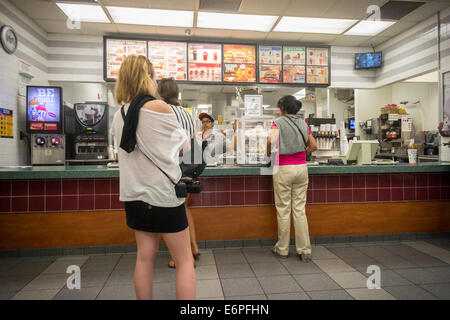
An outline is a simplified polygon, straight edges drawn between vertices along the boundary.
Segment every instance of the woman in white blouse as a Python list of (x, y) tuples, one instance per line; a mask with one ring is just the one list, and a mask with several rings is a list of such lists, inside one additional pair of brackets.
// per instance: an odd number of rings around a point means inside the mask
[[(137, 246), (137, 258), (135, 270), (135, 290), (138, 299), (152, 299), (153, 267), (161, 235), (176, 265), (176, 299), (196, 299), (196, 284), (193, 260), (189, 240), (188, 224), (184, 204), (185, 198), (177, 198), (173, 184), (178, 182), (181, 176), (178, 157), (183, 145), (189, 144), (186, 136), (171, 108), (163, 100), (157, 100), (153, 97), (157, 87), (154, 70), (149, 60), (144, 56), (127, 56), (121, 66), (115, 90), (115, 101), (123, 107), (126, 118), (135, 117), (137, 126), (135, 130), (136, 144), (131, 150), (118, 149), (118, 155), (120, 174), (120, 200), (124, 202), (127, 225), (134, 230)], [(121, 145), (124, 123), (120, 109), (114, 116), (111, 131), (118, 145)], [(134, 98), (141, 95), (148, 95), (151, 99), (139, 109), (129, 107)]]

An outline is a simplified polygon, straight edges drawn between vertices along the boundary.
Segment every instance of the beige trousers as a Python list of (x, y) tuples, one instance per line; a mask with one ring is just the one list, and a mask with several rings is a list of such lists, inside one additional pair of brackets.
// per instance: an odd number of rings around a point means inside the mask
[(296, 254), (311, 254), (311, 248), (307, 218), (305, 212), (306, 197), (308, 184), (308, 173), (307, 164), (295, 165), (279, 166), (274, 168), (273, 182), (274, 188), (275, 204), (277, 211), (278, 233), (278, 240), (274, 247), (278, 254), (284, 255), (288, 255), (289, 251), (290, 237), (290, 219), (292, 211), (294, 221), (295, 238)]

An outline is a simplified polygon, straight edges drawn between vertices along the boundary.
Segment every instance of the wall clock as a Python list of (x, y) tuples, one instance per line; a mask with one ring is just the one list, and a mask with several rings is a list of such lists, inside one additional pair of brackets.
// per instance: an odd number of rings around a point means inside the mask
[(18, 39), (16, 34), (14, 30), (11, 26), (5, 25), (0, 29), (0, 40), (2, 45), (4, 49), (8, 54), (12, 54), (16, 51), (18, 44)]

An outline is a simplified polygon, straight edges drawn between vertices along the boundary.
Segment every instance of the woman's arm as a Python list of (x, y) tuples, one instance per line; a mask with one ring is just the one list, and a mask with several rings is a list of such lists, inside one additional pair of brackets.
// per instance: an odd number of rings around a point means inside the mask
[(267, 140), (267, 154), (270, 158), (271, 153), (274, 152), (275, 152), (279, 135), (279, 129), (275, 126), (273, 126), (270, 131), (270, 134)]
[(306, 152), (307, 153), (309, 154), (317, 150), (317, 144), (314, 138), (310, 133), (308, 136)]

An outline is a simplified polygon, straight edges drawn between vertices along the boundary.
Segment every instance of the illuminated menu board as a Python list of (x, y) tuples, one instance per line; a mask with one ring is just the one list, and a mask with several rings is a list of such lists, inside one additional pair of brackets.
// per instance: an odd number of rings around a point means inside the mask
[(240, 45), (224, 44), (224, 82), (256, 82), (256, 46), (252, 45)]
[(188, 81), (222, 82), (222, 67), (221, 63), (222, 57), (222, 45), (218, 44), (211, 44), (189, 43), (188, 53), (189, 52), (188, 58), (189, 72)]
[(259, 82), (266, 83), (281, 83), (282, 69), (282, 46), (259, 46)]
[(289, 46), (283, 46), (283, 83), (305, 83), (306, 81), (305, 61), (306, 55), (306, 47)]
[(187, 80), (187, 42), (154, 41), (148, 41), (148, 57), (152, 64), (155, 71), (156, 77), (158, 79), (168, 78), (172, 77), (176, 80)]
[(328, 54), (328, 48), (308, 48), (307, 51), (306, 63), (307, 65), (307, 84), (328, 84), (329, 80)]
[(117, 79), (121, 64), (127, 56), (132, 55), (147, 55), (147, 41), (132, 40), (107, 39), (106, 44), (106, 78), (111, 79)]

